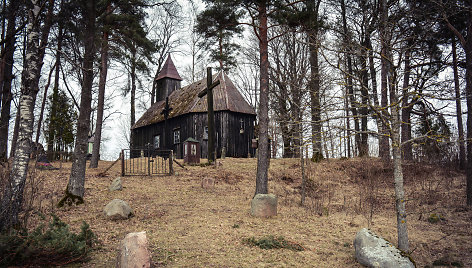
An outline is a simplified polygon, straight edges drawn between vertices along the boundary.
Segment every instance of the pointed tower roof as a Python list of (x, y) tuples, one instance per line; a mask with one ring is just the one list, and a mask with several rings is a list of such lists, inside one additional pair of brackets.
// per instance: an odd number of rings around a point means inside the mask
[(181, 81), (183, 80), (180, 76), (171, 58), (170, 53), (166, 61), (158, 75), (158, 77), (154, 80), (159, 80), (165, 78), (170, 78)]

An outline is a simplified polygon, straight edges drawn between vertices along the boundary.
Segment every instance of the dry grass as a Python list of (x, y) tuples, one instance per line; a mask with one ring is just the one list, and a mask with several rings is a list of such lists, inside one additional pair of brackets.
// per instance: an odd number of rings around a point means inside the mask
[[(249, 213), (250, 203), (255, 187), (256, 159), (240, 159), (228, 158), (220, 161), (217, 167), (188, 166), (186, 171), (176, 166), (177, 175), (166, 177), (123, 177), (123, 191), (109, 192), (108, 185), (120, 172), (121, 168), (118, 164), (109, 171), (107, 177), (97, 176), (112, 162), (100, 162), (97, 170), (87, 170), (85, 204), (76, 207), (54, 208), (67, 185), (71, 164), (64, 164), (62, 169), (51, 171), (36, 171), (37, 181), (43, 181), (35, 206), (46, 213), (53, 212), (77, 231), (82, 221), (87, 221), (102, 243), (101, 247), (92, 253), (90, 261), (75, 266), (82, 267), (114, 267), (118, 243), (128, 232), (147, 231), (154, 263), (161, 266), (182, 267), (360, 267), (355, 260), (352, 242), (357, 231), (366, 226), (396, 244), (396, 219), (394, 208), (392, 170), (375, 159), (329, 160), (307, 166), (307, 172), (311, 179), (308, 184), (308, 196), (305, 207), (300, 206), (300, 193), (301, 175), (299, 159), (272, 159), (269, 175), (269, 191), (279, 197), (278, 216), (268, 219), (252, 218)], [(472, 267), (472, 211), (465, 210), (465, 175), (428, 166), (405, 165), (405, 182), (408, 196), (409, 232), (412, 254), (419, 267), (430, 265), (435, 260), (445, 256), (461, 261), (467, 267)], [(259, 238), (268, 235), (281, 236), (308, 249), (300, 252), (284, 249), (265, 250), (243, 244), (243, 239), (251, 237)], [(135, 212), (135, 216), (126, 221), (109, 221), (102, 216), (102, 208), (115, 197), (128, 202)], [(213, 189), (202, 189), (200, 184), (203, 177), (214, 177), (216, 182)], [(435, 224), (426, 221), (432, 212), (441, 215), (446, 220)]]

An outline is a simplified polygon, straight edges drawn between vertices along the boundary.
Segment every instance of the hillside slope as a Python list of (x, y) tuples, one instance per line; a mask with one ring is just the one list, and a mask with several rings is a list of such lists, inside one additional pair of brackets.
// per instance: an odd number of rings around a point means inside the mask
[[(306, 170), (309, 180), (307, 184), (307, 199), (304, 207), (300, 206), (301, 172), (300, 161), (296, 159), (271, 159), (269, 191), (278, 196), (278, 216), (268, 219), (252, 218), (249, 213), (250, 203), (255, 187), (256, 159), (240, 159), (228, 158), (220, 161), (218, 166), (188, 166), (188, 171), (175, 166), (176, 175), (166, 177), (123, 177), (123, 191), (109, 192), (107, 187), (115, 177), (119, 176), (121, 168), (116, 164), (104, 178), (97, 175), (112, 163), (101, 161), (97, 170), (87, 170), (85, 204), (77, 207), (56, 208), (57, 201), (61, 198), (69, 178), (70, 164), (65, 163), (60, 170), (41, 171), (37, 170), (28, 185), (36, 185), (35, 207), (46, 214), (53, 212), (77, 231), (83, 219), (89, 223), (101, 242), (101, 247), (93, 252), (88, 262), (73, 266), (86, 267), (114, 267), (118, 243), (130, 232), (146, 231), (150, 244), (154, 264), (173, 267), (361, 267), (355, 261), (352, 243), (356, 232), (364, 227), (368, 227), (396, 245), (396, 227), (392, 170), (376, 159), (326, 160), (318, 164), (310, 163)], [(412, 256), (420, 268), (431, 264), (436, 260), (460, 261), (466, 267), (472, 267), (472, 211), (465, 209), (465, 174), (431, 166), (412, 164), (405, 166), (405, 185), (408, 201), (407, 205), (410, 246), (413, 251)], [(259, 238), (267, 235), (280, 236), (302, 246), (307, 250), (298, 252), (285, 249), (264, 250), (243, 244), (243, 239), (252, 237)], [(114, 198), (120, 198), (128, 202), (135, 212), (135, 216), (126, 221), (109, 221), (101, 214), (105, 205)], [(213, 188), (205, 189), (201, 187), (201, 179), (210, 176), (217, 182)], [(435, 223), (428, 222), (433, 213), (443, 219)], [(36, 221), (34, 216), (29, 222), (34, 225)]]

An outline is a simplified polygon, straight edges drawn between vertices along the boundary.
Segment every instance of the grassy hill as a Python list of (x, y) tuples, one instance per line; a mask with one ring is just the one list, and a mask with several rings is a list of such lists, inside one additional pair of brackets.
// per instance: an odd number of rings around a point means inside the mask
[[(229, 158), (218, 161), (218, 166), (187, 166), (187, 171), (177, 166), (175, 176), (161, 177), (123, 177), (123, 191), (109, 192), (108, 187), (111, 181), (120, 174), (121, 166), (115, 165), (105, 177), (98, 174), (112, 163), (103, 160), (95, 170), (87, 170), (85, 204), (58, 209), (55, 205), (62, 196), (69, 177), (70, 163), (63, 163), (61, 170), (35, 171), (27, 185), (27, 201), (31, 200), (31, 190), (35, 190), (34, 207), (46, 214), (53, 212), (77, 231), (83, 220), (89, 223), (101, 242), (101, 246), (93, 252), (88, 262), (72, 266), (77, 267), (114, 267), (118, 244), (128, 232), (146, 231), (154, 264), (162, 266), (179, 267), (361, 267), (355, 260), (352, 242), (357, 231), (367, 226), (396, 245), (396, 218), (394, 208), (393, 170), (377, 159), (326, 160), (320, 163), (310, 163), (306, 170), (309, 180), (307, 184), (307, 197), (305, 206), (300, 206), (301, 172), (300, 161), (296, 159), (272, 159), (269, 174), (269, 192), (278, 195), (278, 216), (267, 219), (254, 218), (249, 215), (250, 201), (254, 194), (255, 185), (256, 159), (242, 159)], [(459, 261), (466, 267), (472, 267), (472, 211), (465, 209), (465, 175), (456, 171), (427, 165), (408, 164), (404, 166), (410, 244), (413, 258), (419, 266), (432, 265), (433, 261), (440, 259)], [(253, 237), (257, 239), (268, 235), (283, 236), (286, 240), (304, 247), (305, 251), (294, 251), (287, 249), (273, 249), (267, 250), (248, 246), (242, 240)], [(101, 214), (105, 205), (115, 197), (127, 201), (134, 210), (135, 216), (125, 221), (109, 221)], [(217, 182), (213, 188), (205, 189), (201, 187), (201, 179), (211, 176)], [(34, 226), (37, 222), (37, 216), (32, 215), (29, 223)]]

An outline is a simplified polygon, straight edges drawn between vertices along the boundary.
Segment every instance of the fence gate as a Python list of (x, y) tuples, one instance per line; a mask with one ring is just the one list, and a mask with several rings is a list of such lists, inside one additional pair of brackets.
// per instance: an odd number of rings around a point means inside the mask
[(164, 175), (173, 175), (173, 150), (159, 150), (149, 149), (145, 149), (123, 149), (121, 153), (122, 154), (121, 161), (121, 170), (122, 176), (141, 176)]

